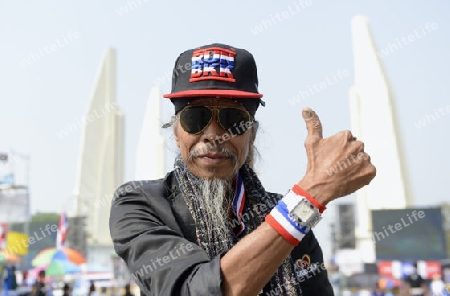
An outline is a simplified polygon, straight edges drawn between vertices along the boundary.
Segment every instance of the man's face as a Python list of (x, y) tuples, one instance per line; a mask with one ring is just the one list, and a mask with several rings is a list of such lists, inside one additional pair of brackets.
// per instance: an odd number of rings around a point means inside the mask
[[(212, 179), (230, 179), (236, 174), (238, 169), (243, 165), (249, 152), (250, 146), (253, 142), (251, 129), (247, 130), (244, 134), (238, 135), (231, 129), (231, 134), (220, 126), (217, 120), (217, 111), (215, 109), (211, 123), (201, 132), (197, 134), (190, 134), (185, 131), (178, 120), (175, 129), (175, 137), (177, 145), (180, 149), (181, 155), (189, 170), (195, 175), (201, 178)], [(246, 109), (240, 104), (230, 99), (203, 98), (193, 100), (190, 106), (235, 107), (244, 110)]]

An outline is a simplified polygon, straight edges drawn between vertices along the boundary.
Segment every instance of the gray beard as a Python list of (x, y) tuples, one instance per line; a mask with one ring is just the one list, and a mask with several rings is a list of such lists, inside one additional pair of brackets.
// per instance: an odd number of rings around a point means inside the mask
[(234, 164), (233, 177), (226, 179), (203, 179), (197, 177), (198, 201), (202, 209), (203, 217), (211, 227), (206, 227), (206, 235), (216, 244), (215, 248), (219, 253), (228, 251), (232, 245), (233, 236), (229, 221), (229, 213), (232, 209), (232, 204), (234, 195), (233, 184), (234, 178), (239, 169), (237, 155), (226, 148), (219, 145), (213, 147), (206, 145), (190, 152), (188, 156), (187, 163), (189, 163), (201, 153), (216, 152), (232, 157)]
[(232, 231), (229, 225), (228, 219), (228, 214), (232, 207), (233, 192), (232, 185), (232, 181), (219, 179), (200, 179), (198, 185), (199, 193), (198, 198), (201, 205), (203, 205), (203, 211), (206, 215), (206, 219), (213, 227), (209, 228), (209, 226), (207, 235), (215, 241), (217, 249), (221, 252), (227, 251), (231, 247)]

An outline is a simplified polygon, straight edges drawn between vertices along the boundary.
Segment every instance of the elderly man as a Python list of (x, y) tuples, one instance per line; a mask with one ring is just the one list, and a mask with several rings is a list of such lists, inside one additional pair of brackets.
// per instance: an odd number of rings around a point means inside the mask
[[(311, 229), (320, 221), (321, 215), (330, 201), (354, 192), (370, 182), (375, 177), (375, 169), (364, 149), (364, 145), (346, 130), (324, 140), (320, 120), (315, 112), (308, 108), (302, 111), (308, 133), (305, 143), (308, 160), (307, 173), (284, 195), (266, 192), (252, 168), (255, 139), (258, 125), (255, 115), (259, 105), (265, 105), (258, 90), (257, 68), (253, 57), (248, 51), (222, 44), (212, 44), (183, 52), (176, 61), (173, 74), (172, 91), (163, 97), (170, 98), (175, 108), (175, 114), (171, 123), (180, 154), (175, 161), (174, 169), (161, 180), (132, 182), (119, 187), (111, 209), (110, 230), (116, 252), (125, 262), (144, 295), (334, 295), (323, 264), (322, 251)], [(336, 162), (345, 160), (354, 162), (344, 170), (330, 176), (326, 170)]]

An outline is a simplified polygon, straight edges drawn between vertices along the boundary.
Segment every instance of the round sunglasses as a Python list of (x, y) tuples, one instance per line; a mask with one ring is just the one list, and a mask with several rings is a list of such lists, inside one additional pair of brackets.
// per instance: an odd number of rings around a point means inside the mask
[(231, 107), (203, 106), (187, 106), (179, 112), (179, 119), (181, 125), (185, 131), (191, 134), (199, 134), (209, 125), (212, 120), (214, 114), (214, 110), (218, 110), (217, 117), (217, 121), (222, 128), (230, 133), (234, 133), (236, 135), (242, 135), (250, 128), (253, 122), (253, 118), (248, 111), (242, 109)]

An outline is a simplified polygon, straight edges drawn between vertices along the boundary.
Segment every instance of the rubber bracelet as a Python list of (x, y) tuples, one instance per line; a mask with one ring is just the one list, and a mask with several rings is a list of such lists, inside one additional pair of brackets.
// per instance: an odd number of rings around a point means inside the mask
[(310, 202), (317, 208), (319, 209), (319, 213), (323, 213), (324, 210), (326, 210), (326, 206), (323, 205), (315, 199), (305, 191), (297, 184), (295, 184), (292, 188), (292, 190), (295, 194), (300, 195), (306, 198)]

